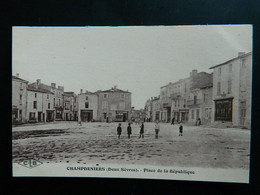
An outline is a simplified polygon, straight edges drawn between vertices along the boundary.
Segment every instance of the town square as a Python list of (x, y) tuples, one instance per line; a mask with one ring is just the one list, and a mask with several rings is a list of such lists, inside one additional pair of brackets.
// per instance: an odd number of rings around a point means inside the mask
[[(48, 27), (44, 28), (14, 27), (12, 89), (12, 159), (15, 166), (14, 172), (31, 161), (38, 165), (66, 165), (71, 166), (106, 165), (143, 166), (168, 167), (172, 166), (190, 168), (233, 170), (238, 171), (241, 177), (237, 180), (235, 173), (225, 181), (248, 181), (250, 166), (250, 157), (252, 86), (252, 25), (207, 25), (203, 26), (112, 27), (90, 27), (80, 28), (74, 27), (66, 28)], [(222, 181), (220, 176), (212, 181)], [(202, 179), (207, 180), (206, 174)]]
[(127, 123), (122, 123), (122, 134), (121, 139), (118, 139), (116, 129), (118, 123), (83, 123), (81, 127), (77, 122), (72, 122), (62, 121), (62, 122), (24, 126), (20, 126), (13, 128), (13, 158), (14, 162), (21, 162), (28, 159), (34, 159), (44, 163), (62, 163), (83, 165), (86, 164), (117, 164), (132, 165), (130, 164), (144, 165), (148, 164), (158, 166), (200, 167), (209, 168), (244, 169), (249, 169), (249, 139), (250, 135), (249, 131), (245, 129), (229, 128), (214, 128), (198, 126), (184, 126), (183, 136), (178, 136), (178, 125), (163, 124), (159, 133), (159, 138), (155, 140), (154, 123), (150, 122), (144, 124), (144, 139), (138, 137), (140, 128), (138, 124), (132, 124), (132, 134), (129, 140), (127, 137)]

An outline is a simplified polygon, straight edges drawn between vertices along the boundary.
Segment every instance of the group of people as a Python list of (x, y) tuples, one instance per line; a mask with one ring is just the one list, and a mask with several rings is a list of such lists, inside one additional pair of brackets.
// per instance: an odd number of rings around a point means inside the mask
[[(157, 119), (155, 126), (155, 139), (158, 139), (158, 137), (160, 129), (160, 125), (158, 120)], [(140, 128), (140, 133), (139, 138), (144, 138), (144, 124), (142, 121)], [(132, 133), (131, 123), (128, 123), (127, 131), (128, 137), (129, 140)], [(122, 131), (121, 123), (119, 123), (117, 129), (118, 140), (119, 138), (120, 140), (120, 138)], [(179, 136), (183, 136), (183, 128), (182, 123), (180, 123), (179, 130)]]

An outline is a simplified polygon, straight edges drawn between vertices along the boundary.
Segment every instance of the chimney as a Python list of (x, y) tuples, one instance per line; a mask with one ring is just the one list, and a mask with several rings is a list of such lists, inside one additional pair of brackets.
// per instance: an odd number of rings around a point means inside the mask
[(85, 93), (88, 93), (88, 90), (86, 90)]
[(56, 88), (56, 83), (51, 83), (51, 87), (53, 88)]
[(193, 72), (190, 73), (191, 78), (192, 77), (196, 75), (198, 71), (195, 69), (191, 71)]
[(245, 52), (238, 52), (238, 56), (241, 56), (245, 54)]
[(114, 89), (117, 89), (117, 86), (115, 84)]
[(20, 78), (19, 77), (19, 73), (16, 73), (16, 77)]
[(80, 89), (80, 94), (84, 93), (83, 92), (83, 89)]
[(38, 79), (36, 81), (36, 86), (37, 90), (39, 86), (40, 85), (41, 81), (42, 80)]
[(58, 90), (64, 91), (64, 87), (62, 86), (58, 86)]

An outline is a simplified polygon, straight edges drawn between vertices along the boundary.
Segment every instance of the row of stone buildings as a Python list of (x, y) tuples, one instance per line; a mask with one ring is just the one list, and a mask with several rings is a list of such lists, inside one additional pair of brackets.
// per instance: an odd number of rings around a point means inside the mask
[(202, 124), (222, 124), (250, 128), (251, 112), (251, 96), (252, 74), (252, 52), (246, 53), (240, 52), (238, 56), (223, 63), (211, 67), (212, 73), (200, 72), (196, 70), (192, 70), (189, 77), (185, 78), (173, 83), (170, 83), (160, 88), (160, 95), (153, 97), (146, 101), (145, 108), (146, 116), (146, 120), (151, 121), (159, 120), (163, 122), (171, 122), (172, 118), (175, 118), (175, 122), (180, 122), (195, 124), (200, 119)]
[(74, 92), (65, 92), (63, 86), (56, 87), (56, 83), (51, 83), (51, 85), (42, 84), (40, 79), (33, 83), (29, 83), (29, 82), (20, 78), (18, 74), (16, 76), (12, 76), (12, 114), (13, 124), (36, 122), (47, 122), (63, 120), (73, 121), (105, 121), (109, 122), (116, 121), (126, 121), (130, 120), (132, 107), (131, 106), (131, 92), (118, 89), (116, 86), (108, 90), (92, 92), (81, 90), (79, 94), (75, 94)]

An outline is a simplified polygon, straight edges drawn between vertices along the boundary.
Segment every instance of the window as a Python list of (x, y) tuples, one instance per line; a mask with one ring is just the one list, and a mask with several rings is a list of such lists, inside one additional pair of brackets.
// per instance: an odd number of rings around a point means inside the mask
[(194, 110), (192, 110), (191, 114), (191, 118), (194, 119)]
[(231, 94), (232, 85), (232, 81), (230, 79), (228, 82), (228, 94)]
[(219, 68), (218, 71), (218, 76), (221, 76), (221, 68)]
[(121, 99), (124, 99), (125, 97), (124, 93), (123, 95), (122, 93), (120, 96)]
[(89, 102), (85, 102), (85, 108), (89, 108)]
[(207, 103), (208, 103), (208, 94), (204, 94), (204, 102)]
[(53, 98), (53, 104), (55, 107), (55, 98)]
[(20, 89), (23, 89), (23, 86), (21, 82), (20, 85)]
[(37, 93), (35, 93), (35, 98), (37, 98)]
[(107, 94), (103, 94), (103, 98), (106, 99), (107, 98)]
[(220, 93), (221, 89), (221, 83), (219, 81), (217, 84), (217, 95), (220, 95), (221, 91)]
[(88, 100), (88, 96), (86, 96), (86, 100)]
[(59, 107), (60, 105), (60, 98), (59, 100)]
[(37, 109), (37, 101), (34, 101), (33, 104), (33, 108), (36, 109)]
[(105, 119), (107, 118), (107, 113), (103, 113), (104, 120)]
[(47, 93), (47, 99), (49, 99), (49, 95)]
[(48, 103), (48, 109), (50, 109), (50, 103)]
[(229, 71), (232, 71), (232, 64), (229, 64)]
[(70, 105), (70, 111), (72, 111), (72, 105)]
[(21, 106), (22, 104), (22, 95), (19, 96), (19, 102)]
[(194, 104), (197, 104), (197, 96), (194, 96)]

